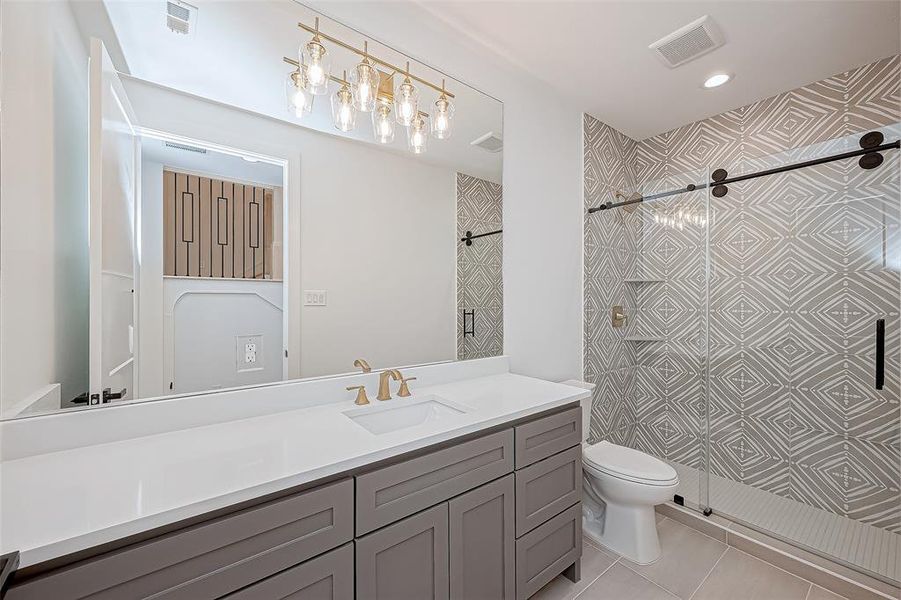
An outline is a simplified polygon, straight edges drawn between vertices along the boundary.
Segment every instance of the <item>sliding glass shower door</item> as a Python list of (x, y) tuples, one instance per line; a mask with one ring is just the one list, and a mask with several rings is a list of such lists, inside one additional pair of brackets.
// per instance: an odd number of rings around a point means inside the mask
[[(888, 150), (883, 165), (864, 170), (855, 157), (729, 184), (725, 196), (707, 195), (706, 284), (709, 306), (706, 327), (706, 439), (700, 442), (709, 479), (709, 505), (714, 512), (887, 581), (901, 581), (901, 475), (898, 468), (901, 446), (899, 314), (901, 310), (899, 232), (901, 213), (898, 150)], [(774, 168), (860, 149), (860, 134), (749, 161), (741, 167), (747, 172)], [(881, 129), (886, 140), (899, 139), (899, 127)]]

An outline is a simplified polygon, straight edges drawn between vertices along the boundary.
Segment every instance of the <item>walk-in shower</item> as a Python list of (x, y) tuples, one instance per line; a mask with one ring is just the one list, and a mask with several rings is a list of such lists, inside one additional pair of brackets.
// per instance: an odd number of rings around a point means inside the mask
[[(669, 461), (681, 475), (680, 500), (702, 512), (718, 514), (896, 585), (901, 579), (901, 411), (899, 407), (901, 280), (901, 193), (898, 143), (901, 127), (892, 124), (770, 154), (735, 148), (735, 162), (681, 170), (677, 148), (656, 149), (653, 141), (619, 145), (626, 181), (632, 176), (640, 196), (621, 198), (603, 181), (586, 196), (585, 377), (596, 384), (591, 435), (645, 451)], [(609, 327), (609, 306), (622, 304), (631, 320), (622, 330)], [(602, 123), (585, 121), (587, 134)], [(701, 136), (690, 141), (695, 144), (714, 144)], [(594, 167), (586, 150), (586, 173)]]

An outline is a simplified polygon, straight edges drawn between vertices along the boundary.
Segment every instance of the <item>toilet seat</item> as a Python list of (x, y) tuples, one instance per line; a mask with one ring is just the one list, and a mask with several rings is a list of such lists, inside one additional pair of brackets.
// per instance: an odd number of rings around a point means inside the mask
[(595, 470), (606, 475), (627, 481), (656, 486), (669, 486), (679, 483), (678, 475), (672, 467), (659, 459), (639, 451), (627, 447), (616, 445), (606, 441), (602, 441), (592, 445), (583, 445), (583, 463), (590, 470)]

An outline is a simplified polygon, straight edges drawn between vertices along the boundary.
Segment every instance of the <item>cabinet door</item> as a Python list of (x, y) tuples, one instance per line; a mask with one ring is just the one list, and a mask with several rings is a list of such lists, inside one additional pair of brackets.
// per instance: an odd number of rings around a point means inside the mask
[(449, 501), (450, 549), (450, 596), (452, 600), (513, 600), (515, 596), (515, 576), (514, 479), (512, 474), (499, 480), (482, 486)]
[(449, 591), (448, 578), (448, 504), (443, 503), (360, 538), (356, 542), (357, 598), (361, 600), (375, 599), (382, 600), (447, 600)]
[(228, 596), (224, 600), (257, 600), (265, 598), (274, 599), (290, 598), (292, 600), (353, 600), (354, 594), (353, 567), (354, 556), (353, 543), (349, 543), (341, 547), (304, 563), (277, 574)]

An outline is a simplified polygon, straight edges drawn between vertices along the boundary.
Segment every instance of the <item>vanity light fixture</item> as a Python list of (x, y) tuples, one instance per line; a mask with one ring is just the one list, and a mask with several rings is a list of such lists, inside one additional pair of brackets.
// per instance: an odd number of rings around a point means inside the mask
[(386, 144), (390, 143), (394, 140), (395, 132), (395, 124), (390, 101), (380, 98), (375, 109), (372, 114), (373, 129), (376, 141), (382, 144)]
[(300, 62), (307, 65), (307, 71), (308, 91), (314, 95), (322, 95), (327, 94), (330, 71), (330, 57), (319, 36), (319, 21), (318, 16), (315, 20), (315, 26), (313, 38), (300, 49)]
[(353, 97), (350, 86), (346, 79), (346, 72), (344, 72), (345, 78), (342, 80), (340, 89), (331, 98), (332, 113), (336, 129), (346, 132), (350, 131), (354, 128), (356, 116), (356, 107), (354, 106)]
[(428, 134), (429, 130), (427, 121), (428, 115), (421, 113), (417, 113), (413, 118), (408, 129), (408, 141), (410, 150), (415, 154), (424, 154), (427, 148)]
[(402, 81), (397, 87), (394, 92), (395, 115), (398, 123), (408, 127), (412, 125), (418, 113), (419, 93), (418, 89), (414, 86), (409, 75), (409, 61), (406, 66), (405, 75)]
[[(354, 129), (357, 112), (372, 112), (373, 132), (377, 142), (387, 144), (394, 140), (397, 122), (407, 127), (407, 141), (412, 152), (419, 154), (425, 152), (430, 134), (437, 139), (447, 139), (450, 135), (455, 109), (453, 102), (454, 94), (446, 90), (444, 79), (439, 86), (410, 72), (410, 62), (403, 69), (369, 53), (368, 42), (364, 41), (362, 50), (320, 31), (318, 16), (313, 27), (298, 22), (298, 27), (311, 34), (312, 38), (299, 49), (298, 60), (285, 57), (283, 61), (295, 67), (286, 82), (290, 111), (299, 117), (311, 111), (313, 96), (327, 94), (330, 80), (341, 86), (331, 99), (332, 115), (336, 128), (345, 132)], [(361, 61), (352, 69), (349, 78), (345, 70), (343, 79), (330, 75), (330, 55), (322, 41), (341, 47), (361, 57)], [(434, 106), (432, 116), (420, 110), (420, 90), (428, 87), (439, 94)], [(397, 87), (393, 86), (395, 74), (401, 80)]]
[(451, 134), (451, 122), (455, 111), (455, 107), (446, 96), (444, 89), (445, 81), (442, 79), (442, 92), (435, 104), (434, 112), (431, 119), (432, 127), (432, 135), (438, 139), (448, 139)]
[(728, 82), (731, 78), (730, 74), (722, 73), (718, 73), (711, 76), (704, 82), (703, 87), (707, 89), (710, 89), (718, 87)]
[(378, 71), (371, 63), (368, 56), (368, 42), (364, 42), (364, 55), (362, 60), (351, 72), (350, 80), (355, 106), (360, 112), (372, 112), (375, 108), (379, 89), (380, 75)]

